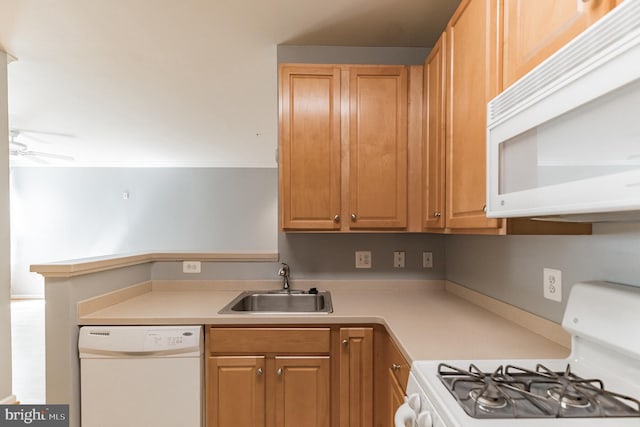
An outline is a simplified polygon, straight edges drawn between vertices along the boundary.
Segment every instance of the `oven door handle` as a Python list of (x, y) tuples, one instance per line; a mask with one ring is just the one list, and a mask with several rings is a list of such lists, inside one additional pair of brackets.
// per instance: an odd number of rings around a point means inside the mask
[(412, 409), (408, 402), (405, 402), (396, 410), (394, 418), (394, 423), (395, 427), (414, 427), (416, 424), (416, 413), (414, 409)]

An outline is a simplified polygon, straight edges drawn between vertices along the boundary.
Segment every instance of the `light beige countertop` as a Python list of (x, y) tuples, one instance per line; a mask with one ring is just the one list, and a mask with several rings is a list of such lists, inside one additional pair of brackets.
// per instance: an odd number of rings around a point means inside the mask
[(311, 286), (331, 291), (334, 312), (330, 314), (217, 314), (220, 310), (243, 290), (275, 289), (278, 281), (249, 282), (185, 281), (152, 281), (80, 302), (78, 306), (78, 324), (83, 325), (125, 325), (178, 324), (235, 325), (284, 325), (377, 324), (384, 325), (408, 360), (562, 358), (568, 355), (569, 338), (559, 325), (451, 283), (442, 281), (363, 282), (295, 281), (294, 288), (307, 289)]

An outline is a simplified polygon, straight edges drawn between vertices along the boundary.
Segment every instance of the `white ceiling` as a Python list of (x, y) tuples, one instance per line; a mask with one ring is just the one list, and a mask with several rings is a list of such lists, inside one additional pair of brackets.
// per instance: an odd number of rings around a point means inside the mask
[[(74, 162), (45, 159), (48, 163), (68, 165), (177, 166), (224, 166), (275, 167), (275, 150), (277, 143), (277, 70), (276, 48), (278, 44), (401, 47), (432, 47), (459, 2), (455, 0), (121, 0), (96, 1), (75, 0), (0, 0), (0, 48), (19, 59), (9, 65), (9, 119), (11, 128), (22, 130), (16, 139), (33, 150), (74, 156)], [(36, 165), (33, 161), (19, 159), (14, 164)]]

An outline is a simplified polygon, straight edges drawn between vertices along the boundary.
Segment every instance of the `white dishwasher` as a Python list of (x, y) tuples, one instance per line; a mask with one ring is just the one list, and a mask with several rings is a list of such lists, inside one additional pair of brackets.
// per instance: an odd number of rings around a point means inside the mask
[(79, 340), (81, 396), (81, 427), (137, 427), (142, 426), (167, 427), (201, 427), (203, 420), (202, 392), (203, 388), (203, 363), (202, 326), (85, 326), (80, 329)]

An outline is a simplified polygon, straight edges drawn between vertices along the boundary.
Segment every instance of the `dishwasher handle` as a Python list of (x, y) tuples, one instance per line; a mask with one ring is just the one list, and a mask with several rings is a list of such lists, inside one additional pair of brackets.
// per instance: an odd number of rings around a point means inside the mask
[(143, 350), (137, 351), (108, 350), (100, 349), (79, 348), (80, 358), (131, 358), (144, 357), (148, 358), (167, 357), (197, 357), (202, 354), (202, 350), (197, 348), (179, 349), (174, 349), (151, 351), (147, 351)]

